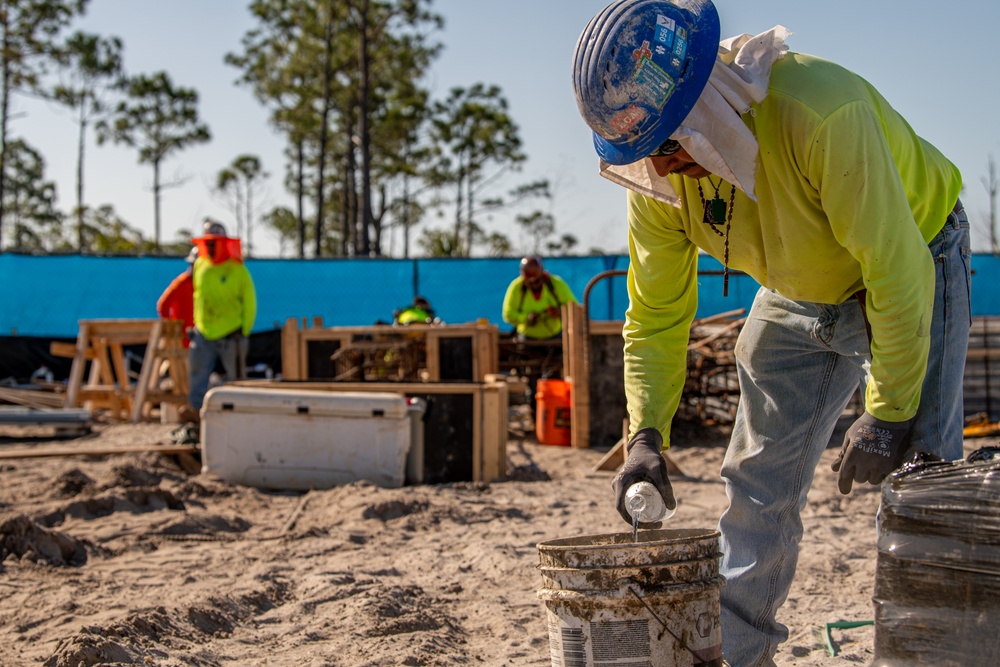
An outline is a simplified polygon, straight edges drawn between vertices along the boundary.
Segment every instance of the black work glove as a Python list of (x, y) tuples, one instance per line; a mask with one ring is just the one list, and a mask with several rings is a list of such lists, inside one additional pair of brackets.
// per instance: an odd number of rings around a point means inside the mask
[(900, 466), (907, 447), (912, 420), (897, 423), (882, 421), (865, 412), (847, 431), (842, 449), (837, 459), (832, 465), (832, 470), (839, 473), (838, 483), (840, 492), (845, 495), (851, 493), (853, 482), (867, 482), (874, 485), (880, 484), (886, 476)]
[[(625, 505), (626, 492), (633, 484), (643, 481), (649, 482), (656, 487), (664, 501), (665, 506), (669, 509), (676, 509), (676, 503), (667, 474), (666, 462), (661, 453), (663, 438), (656, 429), (649, 427), (639, 430), (626, 445), (627, 458), (622, 468), (613, 479), (612, 484), (615, 494), (616, 508), (624, 520), (631, 525), (632, 519)], [(643, 527), (657, 527), (659, 522), (652, 524), (638, 524)]]

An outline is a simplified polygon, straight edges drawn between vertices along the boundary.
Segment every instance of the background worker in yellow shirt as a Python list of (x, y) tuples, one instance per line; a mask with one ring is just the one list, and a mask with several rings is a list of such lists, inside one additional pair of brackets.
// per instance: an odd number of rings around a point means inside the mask
[(558, 337), (562, 332), (561, 309), (562, 304), (577, 301), (571, 289), (560, 277), (551, 274), (544, 270), (541, 259), (534, 257), (523, 257), (520, 264), (520, 275), (509, 284), (503, 303), (502, 314), (504, 321), (515, 326), (517, 335), (520, 339), (543, 340)]
[(190, 333), (191, 344), (189, 350), (189, 404), (196, 412), (201, 409), (211, 376), (218, 360), (222, 364), (228, 381), (244, 378), (249, 337), (256, 317), (256, 292), (250, 274), (243, 262), (238, 239), (228, 237), (221, 223), (206, 221), (204, 236), (193, 240), (199, 249), (199, 255), (193, 266), (194, 298), (194, 327)]

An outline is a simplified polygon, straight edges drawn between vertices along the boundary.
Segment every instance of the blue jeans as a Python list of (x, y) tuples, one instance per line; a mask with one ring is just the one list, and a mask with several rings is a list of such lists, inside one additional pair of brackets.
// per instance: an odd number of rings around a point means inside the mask
[(231, 335), (217, 340), (207, 340), (197, 328), (192, 328), (189, 352), (188, 368), (189, 384), (189, 403), (195, 410), (201, 410), (207, 391), (211, 375), (218, 360), (222, 363), (227, 379), (241, 379), (245, 368), (247, 349), (245, 336)]
[[(794, 576), (803, 529), (800, 516), (819, 459), (829, 444), (837, 422), (859, 386), (865, 386), (870, 365), (869, 345), (863, 313), (855, 298), (837, 306), (792, 301), (762, 287), (757, 295), (735, 348), (741, 395), (732, 437), (722, 468), (730, 505), (719, 522), (722, 552), (721, 571), (728, 581), (721, 591), (724, 658), (734, 667), (772, 667), (777, 646), (788, 638), (788, 629), (774, 618), (786, 598)], [(936, 286), (928, 367), (911, 436), (910, 451), (926, 451), (952, 461), (963, 457), (963, 376), (971, 320), (969, 223), (960, 205), (928, 247), (935, 261)]]

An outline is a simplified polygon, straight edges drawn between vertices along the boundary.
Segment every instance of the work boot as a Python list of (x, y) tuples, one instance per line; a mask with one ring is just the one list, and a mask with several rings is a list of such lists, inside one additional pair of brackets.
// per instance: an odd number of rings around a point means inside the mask
[(186, 424), (172, 433), (175, 444), (190, 445), (196, 445), (200, 444), (200, 427), (196, 424)]

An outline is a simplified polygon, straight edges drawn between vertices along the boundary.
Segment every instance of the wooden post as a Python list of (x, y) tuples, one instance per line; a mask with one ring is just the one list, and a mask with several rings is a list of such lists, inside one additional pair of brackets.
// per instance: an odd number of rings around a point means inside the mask
[[(183, 338), (185, 334), (182, 320), (158, 320), (153, 324), (149, 337), (139, 378), (136, 385), (131, 412), (131, 422), (136, 423), (150, 418), (153, 408), (158, 405), (162, 411), (167, 406), (186, 405), (189, 391), (187, 373), (187, 352), (183, 346)], [(167, 393), (159, 389), (160, 377), (165, 369), (171, 380), (171, 388)]]
[(439, 382), (441, 377), (440, 356), (440, 338), (437, 331), (427, 331), (425, 335), (425, 362), (427, 373), (427, 379), (431, 382)]
[(84, 374), (89, 352), (89, 324), (81, 321), (77, 339), (75, 353), (71, 367), (66, 396), (66, 407), (78, 406), (80, 389)]
[(590, 376), (585, 364), (586, 346), (589, 342), (585, 337), (586, 328), (583, 321), (585, 316), (583, 306), (575, 303), (567, 303), (562, 306), (563, 332), (563, 375), (571, 384), (571, 445), (575, 448), (590, 448)]
[(152, 327), (146, 348), (140, 374), (137, 383), (131, 413), (131, 421), (135, 423), (139, 422), (142, 415), (144, 405), (151, 381), (158, 373), (159, 369), (155, 368), (163, 330), (162, 321), (157, 321)]
[(481, 469), (478, 477), (485, 482), (500, 480), (506, 477), (506, 452), (508, 409), (509, 401), (506, 380), (498, 382), (488, 382), (482, 385), (482, 428), (483, 432)]
[(305, 379), (301, 371), (301, 363), (298, 318), (288, 318), (281, 332), (281, 342), (282, 376), (288, 380), (298, 380)]

